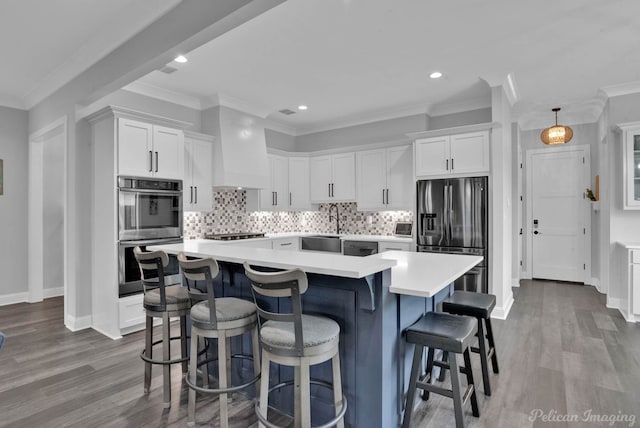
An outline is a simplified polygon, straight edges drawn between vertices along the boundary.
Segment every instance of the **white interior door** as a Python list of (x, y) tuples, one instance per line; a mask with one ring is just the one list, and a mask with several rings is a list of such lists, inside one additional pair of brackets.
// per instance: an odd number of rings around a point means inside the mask
[(586, 227), (584, 217), (585, 168), (584, 153), (581, 149), (571, 151), (557, 151), (532, 154), (528, 163), (531, 194), (530, 240), (532, 247), (532, 276), (536, 278), (583, 282), (585, 277), (586, 259)]

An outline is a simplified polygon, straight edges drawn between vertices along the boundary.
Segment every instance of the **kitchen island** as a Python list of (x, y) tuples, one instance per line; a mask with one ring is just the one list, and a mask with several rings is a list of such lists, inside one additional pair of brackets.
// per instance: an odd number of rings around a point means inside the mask
[[(250, 285), (240, 265), (245, 261), (254, 266), (276, 269), (300, 268), (308, 274), (309, 289), (303, 296), (303, 309), (305, 313), (329, 316), (338, 322), (341, 328), (340, 349), (343, 389), (348, 401), (345, 425), (351, 427), (394, 427), (399, 425), (403, 409), (403, 396), (410, 369), (410, 353), (405, 350), (402, 330), (417, 320), (425, 311), (433, 310), (438, 301), (450, 293), (452, 281), (480, 262), (482, 257), (469, 256), (391, 251), (366, 257), (356, 257), (327, 253), (282, 251), (231, 245), (204, 240), (190, 240), (183, 243), (149, 247), (175, 254), (181, 252), (193, 257), (212, 257), (219, 262), (222, 272), (215, 280), (223, 295), (252, 299)], [(321, 388), (312, 388), (312, 416), (316, 425), (331, 418), (333, 410), (331, 392)], [(286, 413), (293, 414), (292, 392), (288, 387), (270, 394), (270, 405)], [(277, 367), (271, 373), (270, 385), (293, 378), (293, 369), (286, 367)], [(312, 367), (311, 377), (327, 381), (331, 381), (331, 366), (327, 363)], [(233, 344), (234, 352), (250, 353), (250, 338), (240, 338)], [(251, 364), (241, 367), (234, 367), (233, 377), (249, 376)], [(273, 310), (286, 309), (288, 301), (274, 299), (271, 303)]]

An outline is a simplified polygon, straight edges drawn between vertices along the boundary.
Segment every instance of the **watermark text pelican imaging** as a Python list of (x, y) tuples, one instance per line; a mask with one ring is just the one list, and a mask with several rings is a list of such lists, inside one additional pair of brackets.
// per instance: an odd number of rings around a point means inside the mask
[(634, 427), (636, 423), (636, 414), (626, 414), (619, 411), (617, 413), (607, 414), (602, 414), (594, 412), (593, 409), (589, 409), (580, 414), (574, 413), (561, 413), (556, 410), (551, 410), (545, 411), (541, 409), (533, 409), (529, 416), (529, 420), (533, 422), (537, 420), (550, 423), (561, 422), (576, 422), (603, 423), (612, 426), (618, 422), (622, 422), (626, 424), (630, 427)]

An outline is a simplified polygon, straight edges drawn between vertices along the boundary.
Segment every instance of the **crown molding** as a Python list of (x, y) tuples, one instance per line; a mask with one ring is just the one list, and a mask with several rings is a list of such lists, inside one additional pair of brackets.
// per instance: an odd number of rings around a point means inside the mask
[(484, 123), (468, 125), (446, 128), (431, 130), (415, 132), (404, 134), (412, 140), (420, 138), (426, 138), (458, 134), (466, 133), (489, 130), (500, 128), (501, 124), (498, 122), (487, 122), (489, 123)]
[(269, 114), (273, 113), (274, 110), (270, 107), (227, 95), (220, 93), (201, 98), (201, 105), (203, 110), (211, 107), (222, 106), (234, 109), (240, 111), (265, 119)]
[(122, 88), (123, 90), (134, 93), (169, 102), (186, 107), (198, 110), (202, 110), (202, 104), (200, 98), (173, 91), (143, 82), (136, 81)]
[(433, 107), (426, 113), (430, 116), (433, 117), (464, 112), (467, 111), (488, 108), (492, 107), (490, 94), (488, 97), (481, 97), (475, 98), (453, 103), (445, 103), (431, 106)]
[(427, 115), (430, 107), (425, 103), (415, 105), (405, 106), (387, 109), (372, 111), (356, 114), (340, 120), (323, 122), (322, 124), (318, 124), (296, 127), (298, 131), (298, 135), (303, 135), (332, 130), (386, 120), (399, 118), (414, 115), (423, 114)]
[(146, 113), (124, 107), (112, 105), (109, 105), (84, 117), (77, 117), (77, 119), (86, 119), (89, 123), (93, 123), (108, 117), (125, 118), (142, 121), (156, 125), (164, 126), (184, 130), (194, 125), (192, 123), (163, 116)]
[(612, 97), (624, 95), (632, 94), (640, 92), (640, 81), (635, 81), (633, 82), (629, 82), (617, 85), (606, 86), (600, 89), (609, 97)]
[[(152, 4), (147, 2), (130, 2), (125, 13), (118, 14), (118, 27), (106, 26), (100, 29), (64, 62), (53, 70), (24, 95), (24, 104), (30, 109), (81, 74), (98, 61), (123, 44), (133, 35), (153, 22), (180, 3), (181, 0), (163, 0)], [(144, 17), (141, 21), (140, 17)]]

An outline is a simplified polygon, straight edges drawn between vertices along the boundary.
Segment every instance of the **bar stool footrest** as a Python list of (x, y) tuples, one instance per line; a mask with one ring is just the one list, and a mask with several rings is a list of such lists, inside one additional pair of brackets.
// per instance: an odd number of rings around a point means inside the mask
[[(334, 418), (322, 425), (317, 426), (313, 426), (310, 428), (330, 428), (335, 426), (337, 422), (343, 418), (347, 409), (347, 400), (345, 395), (343, 393), (341, 408), (337, 415)], [(283, 427), (269, 422), (265, 416), (261, 414), (259, 407), (259, 400), (256, 399), (254, 409), (258, 420), (268, 428), (285, 428)], [(294, 384), (293, 379), (288, 381), (282, 382), (270, 388), (267, 393), (270, 393), (286, 386), (290, 386)], [(309, 383), (330, 389), (333, 389), (333, 384), (325, 381), (315, 380), (311, 379)]]
[[(140, 358), (144, 361), (151, 364), (166, 365), (174, 364), (179, 363), (186, 362), (190, 359), (188, 356), (170, 360), (157, 360), (150, 358), (146, 357), (145, 353), (147, 352), (145, 347), (140, 354)], [(157, 345), (163, 343), (162, 339), (152, 342), (152, 348)], [(170, 341), (183, 339), (179, 336), (174, 337), (170, 337)], [(186, 339), (190, 339), (190, 336), (187, 336)]]
[[(249, 381), (243, 384), (235, 386), (231, 386), (226, 388), (204, 388), (192, 383), (189, 378), (189, 371), (184, 376), (184, 380), (188, 387), (198, 392), (205, 394), (214, 394), (231, 393), (239, 391), (248, 387), (256, 383), (261, 377), (261, 372), (259, 374)], [(253, 361), (253, 357), (251, 356), (240, 354), (234, 354), (230, 356), (233, 358), (244, 359)], [(212, 358), (198, 362), (196, 369), (201, 366), (219, 360), (216, 358)]]

